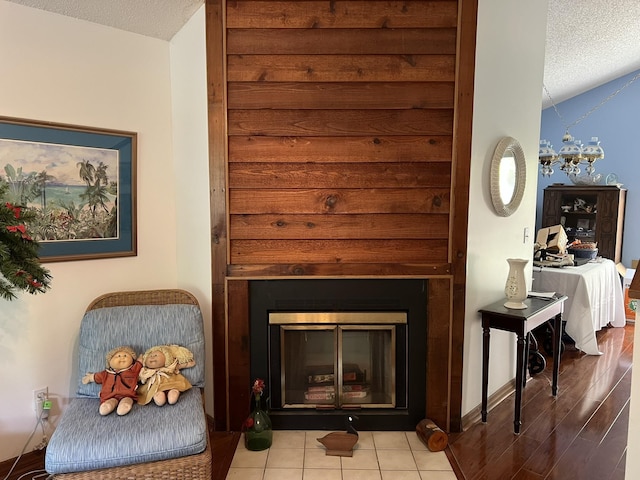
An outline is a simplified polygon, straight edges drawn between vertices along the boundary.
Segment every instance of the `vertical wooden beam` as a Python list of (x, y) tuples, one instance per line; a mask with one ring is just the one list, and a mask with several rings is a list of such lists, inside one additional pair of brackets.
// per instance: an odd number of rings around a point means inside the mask
[(451, 315), (451, 306), (452, 282), (450, 277), (444, 278), (431, 278), (428, 282), (427, 317), (428, 323), (426, 345), (426, 374), (427, 378), (426, 405), (426, 416), (444, 430), (449, 431), (451, 423), (450, 398), (453, 394), (450, 382), (450, 372), (452, 360)]
[(251, 385), (250, 370), (250, 352), (249, 281), (245, 280), (229, 280), (227, 284), (228, 300), (228, 326), (227, 331), (228, 367), (228, 383), (227, 387), (228, 395), (228, 414), (227, 429), (233, 431), (239, 431), (243, 422), (250, 412), (251, 400), (250, 389)]
[(452, 346), (451, 367), (450, 431), (461, 431), (463, 351), (465, 312), (467, 245), (469, 190), (473, 113), (473, 92), (475, 68), (476, 35), (478, 0), (458, 0), (458, 40), (456, 60), (456, 96), (454, 112), (453, 163), (451, 196), (452, 222), (451, 221), (450, 250), (453, 278)]
[(227, 265), (227, 224), (226, 171), (227, 143), (226, 98), (225, 90), (226, 80), (224, 0), (207, 0), (205, 5), (208, 84), (208, 93), (210, 192), (212, 271), (212, 319), (214, 383), (214, 424), (216, 430), (228, 430), (227, 417), (227, 398), (226, 375), (227, 367), (226, 344), (226, 306), (225, 281)]

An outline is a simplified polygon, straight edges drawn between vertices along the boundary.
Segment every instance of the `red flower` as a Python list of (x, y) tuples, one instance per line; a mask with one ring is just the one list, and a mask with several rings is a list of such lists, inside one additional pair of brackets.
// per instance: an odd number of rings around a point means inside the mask
[(6, 202), (5, 205), (8, 209), (13, 211), (14, 215), (15, 218), (18, 219), (20, 217), (21, 209), (20, 207), (16, 207), (11, 204), (10, 202)]
[(30, 241), (33, 239), (26, 233), (26, 227), (23, 225), (19, 225), (15, 226), (6, 226), (7, 230), (13, 233), (15, 233), (20, 232), (22, 238)]
[(252, 417), (248, 417), (245, 421), (244, 423), (244, 427), (248, 428), (247, 429), (252, 427), (254, 424), (254, 420)]
[(258, 378), (255, 381), (252, 388), (254, 395), (258, 395), (262, 394), (263, 390), (264, 390), (265, 384), (263, 380)]

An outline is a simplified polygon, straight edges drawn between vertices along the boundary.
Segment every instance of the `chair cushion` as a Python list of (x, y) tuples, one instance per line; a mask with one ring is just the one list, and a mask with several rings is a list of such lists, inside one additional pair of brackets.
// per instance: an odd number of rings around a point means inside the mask
[(115, 412), (107, 416), (102, 416), (98, 413), (99, 398), (76, 398), (71, 401), (54, 432), (46, 449), (45, 468), (49, 474), (55, 474), (84, 471), (170, 459), (203, 452), (206, 448), (207, 436), (207, 426), (200, 391), (197, 387), (182, 393), (176, 404), (159, 407), (152, 403), (143, 407), (135, 403), (129, 415), (117, 416)]
[(93, 383), (82, 385), (81, 378), (85, 373), (102, 371), (107, 367), (105, 357), (110, 350), (116, 347), (126, 345), (131, 346), (139, 355), (155, 345), (176, 344), (189, 348), (195, 357), (196, 365), (180, 371), (195, 387), (204, 387), (205, 351), (203, 321), (200, 309), (194, 305), (139, 305), (102, 308), (86, 312), (81, 323), (79, 338), (79, 366), (77, 395), (98, 398), (101, 385)]

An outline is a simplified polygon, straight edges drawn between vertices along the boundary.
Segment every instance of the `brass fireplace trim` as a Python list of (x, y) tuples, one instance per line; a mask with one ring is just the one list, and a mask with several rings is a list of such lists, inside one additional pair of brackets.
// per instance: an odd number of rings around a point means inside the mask
[(386, 324), (407, 324), (407, 313), (398, 311), (382, 312), (377, 311), (373, 312), (273, 312), (269, 313), (269, 325), (315, 324), (330, 324), (339, 325), (348, 324), (352, 325), (365, 324), (369, 325)]

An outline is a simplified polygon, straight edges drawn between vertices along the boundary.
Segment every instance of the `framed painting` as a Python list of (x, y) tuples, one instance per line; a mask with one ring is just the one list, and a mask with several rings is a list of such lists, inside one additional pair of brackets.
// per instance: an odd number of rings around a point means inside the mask
[(33, 209), (37, 216), (28, 226), (30, 235), (40, 243), (40, 261), (49, 262), (131, 256), (137, 255), (136, 228), (136, 159), (137, 133), (0, 117), (0, 181), (8, 185), (3, 201)]

